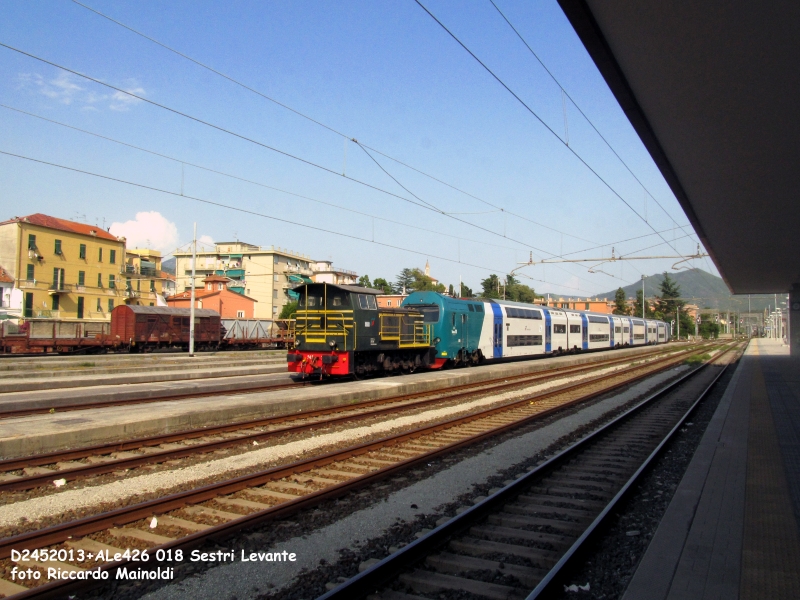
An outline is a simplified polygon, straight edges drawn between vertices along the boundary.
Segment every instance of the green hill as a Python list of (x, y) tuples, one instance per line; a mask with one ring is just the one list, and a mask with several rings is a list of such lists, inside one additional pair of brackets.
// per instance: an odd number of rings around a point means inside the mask
[[(706, 307), (727, 310), (748, 311), (748, 296), (732, 296), (721, 278), (699, 269), (692, 269), (668, 274), (680, 287), (681, 296), (687, 303), (696, 304), (702, 308)], [(664, 278), (663, 274), (654, 274), (645, 278), (645, 297), (652, 297), (660, 294), (660, 285)], [(774, 295), (751, 295), (750, 304), (752, 311), (760, 311), (769, 306), (774, 308)], [(640, 280), (622, 288), (628, 298), (632, 298), (643, 286)], [(616, 289), (608, 292), (597, 294), (599, 298), (615, 299)]]

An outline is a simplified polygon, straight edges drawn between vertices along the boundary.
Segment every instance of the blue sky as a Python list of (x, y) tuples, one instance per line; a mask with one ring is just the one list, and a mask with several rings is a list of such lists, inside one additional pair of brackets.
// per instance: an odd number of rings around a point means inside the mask
[[(36, 212), (112, 226), (167, 251), (190, 241), (193, 221), (204, 240), (238, 240), (288, 248), (363, 274), (392, 278), (404, 267), (422, 267), (429, 259), (433, 275), (448, 285), (461, 279), (475, 289), (489, 273), (508, 273), (532, 253), (535, 259), (606, 245), (572, 257), (631, 253), (663, 241), (654, 234), (625, 243), (614, 242), (661, 231), (680, 253), (694, 253), (697, 242), (685, 216), (555, 2), (496, 1), (506, 15), (668, 214), (659, 208), (567, 100), (568, 144), (644, 218), (644, 222), (566, 148), (563, 94), (488, 1), (460, 2), (430, 0), (424, 4), (527, 103), (559, 137), (548, 131), (412, 0), (393, 2), (149, 2), (85, 0), (91, 7), (212, 67), (347, 136), (341, 136), (224, 79), (67, 0), (7, 1), (0, 4), (0, 41), (258, 142), (244, 140), (0, 47), (0, 103), (178, 159), (168, 160), (0, 107), (0, 150), (173, 192), (166, 194), (0, 155), (0, 219)], [(539, 265), (518, 270), (537, 291), (577, 295), (599, 293), (671, 267), (675, 259), (602, 265), (602, 273), (588, 273), (588, 265)], [(377, 154), (372, 155), (398, 181), (394, 182), (350, 137), (471, 194), (465, 195)], [(185, 195), (288, 220), (312, 229), (179, 197)], [(185, 165), (181, 160), (262, 184), (255, 185)], [(260, 146), (267, 145), (329, 169), (330, 173)], [(642, 254), (675, 254), (664, 243)], [(708, 259), (687, 264), (716, 272)]]

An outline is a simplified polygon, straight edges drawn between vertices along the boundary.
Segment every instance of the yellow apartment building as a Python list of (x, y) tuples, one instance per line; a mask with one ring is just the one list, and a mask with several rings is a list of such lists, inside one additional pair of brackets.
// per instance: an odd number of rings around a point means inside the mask
[(14, 286), (23, 293), (21, 314), (24, 319), (51, 318), (66, 320), (85, 320), (108, 321), (113, 307), (126, 301), (126, 261), (125, 238), (115, 236), (99, 227), (70, 221), (38, 213), (23, 217), (17, 217), (0, 223), (0, 264), (14, 280)]

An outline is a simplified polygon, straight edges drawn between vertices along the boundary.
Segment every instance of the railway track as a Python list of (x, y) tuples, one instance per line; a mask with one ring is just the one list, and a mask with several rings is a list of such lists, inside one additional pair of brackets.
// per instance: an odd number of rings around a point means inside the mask
[[(141, 567), (154, 568), (153, 552), (188, 548), (214, 536), (227, 535), (265, 520), (289, 514), (370, 483), (420, 463), (508, 431), (653, 374), (685, 358), (685, 353), (678, 353), (669, 365), (662, 361), (638, 365), (538, 394), (476, 413), (447, 420), (288, 464), (133, 505), (0, 540), (0, 593), (26, 598), (60, 597), (85, 583), (38, 580), (43, 584), (29, 589), (8, 578), (12, 565), (46, 573), (48, 561), (30, 560), (11, 563), (11, 550), (45, 549), (63, 552), (64, 560), (56, 561), (59, 568), (68, 573), (94, 568), (114, 570), (131, 562), (125, 559), (109, 563), (87, 557), (103, 550), (122, 554), (127, 549), (150, 551), (151, 561)], [(83, 550), (85, 561), (78, 563), (70, 562), (70, 550), (74, 553)]]
[[(202, 392), (163, 394), (137, 398), (130, 398), (99, 402), (91, 402), (52, 406), (45, 406), (27, 409), (0, 410), (0, 420), (42, 414), (58, 413), (92, 409), (153, 403), (167, 400), (171, 401), (178, 400), (218, 396), (222, 393), (235, 394), (239, 395), (260, 393), (319, 384), (319, 382), (293, 380), (288, 383), (281, 383), (224, 392), (214, 391)], [(187, 380), (195, 384), (197, 379)]]
[[(98, 402), (80, 402), (72, 404), (60, 404), (56, 406), (45, 405), (27, 408), (5, 410), (0, 407), (0, 420), (4, 419), (43, 414), (68, 412), (98, 408), (103, 408), (151, 403), (167, 400), (171, 401), (195, 398), (211, 397), (219, 395), (220, 391), (186, 393), (170, 392), (149, 396), (118, 399)], [(253, 394), (285, 389), (290, 387), (326, 384), (331, 382), (305, 379), (291, 382), (253, 387), (227, 392), (238, 394)], [(638, 356), (650, 356), (671, 351), (659, 348), (642, 354)], [(0, 380), (0, 389), (2, 389), (2, 380)], [(197, 378), (190, 381), (197, 382)]]
[(455, 597), (466, 592), (471, 598), (538, 599), (561, 583), (559, 574), (597, 529), (719, 380), (727, 366), (714, 370), (708, 363), (664, 388), (546, 462), (387, 558), (322, 596), (319, 600), (341, 600), (367, 597), (371, 600), (412, 600), (424, 598)]
[[(438, 390), (409, 394), (289, 415), (191, 430), (32, 456), (0, 460), (0, 492), (28, 490), (41, 486), (51, 486), (55, 478), (70, 481), (209, 453), (238, 446), (252, 447), (253, 442), (258, 443), (311, 430), (318, 430), (422, 409), (438, 404), (463, 401), (472, 396), (498, 393), (570, 376), (577, 376), (633, 362), (633, 356), (584, 365), (579, 365), (541, 373), (525, 374), (453, 387), (443, 392)], [(649, 365), (670, 365), (677, 358), (697, 351), (691, 347), (674, 356), (670, 353), (660, 359), (655, 352), (635, 359), (649, 358), (660, 362)]]

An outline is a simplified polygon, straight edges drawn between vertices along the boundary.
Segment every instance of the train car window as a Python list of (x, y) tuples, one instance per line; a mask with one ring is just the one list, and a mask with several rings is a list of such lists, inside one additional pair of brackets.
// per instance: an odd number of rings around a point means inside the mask
[(616, 332), (614, 333), (621, 333), (621, 327), (617, 327), (619, 326), (615, 327), (614, 331)]
[(542, 346), (542, 335), (509, 335), (507, 338), (507, 346), (511, 347), (528, 346)]
[(566, 325), (564, 324), (553, 324), (553, 333), (560, 334), (565, 334), (566, 332)]
[(369, 295), (367, 298), (368, 304), (368, 308), (371, 310), (377, 310), (377, 305), (375, 296)]
[(581, 333), (581, 326), (579, 325), (570, 325), (570, 333)]
[(600, 323), (607, 324), (608, 322), (608, 318), (606, 317), (601, 317), (589, 316), (588, 318), (589, 322), (596, 323)]
[(590, 337), (590, 341), (593, 342), (608, 342), (610, 338), (608, 334), (591, 334)]
[(474, 312), (474, 306), (471, 304), (468, 305), (468, 309), (470, 312)]
[(629, 327), (624, 327), (624, 333), (629, 333)]
[(475, 305), (475, 311), (478, 312), (483, 313), (484, 311), (484, 309), (482, 305), (478, 304), (479, 305)]
[(517, 317), (517, 311), (515, 308), (511, 307), (506, 307), (506, 314), (509, 318), (516, 317)]

